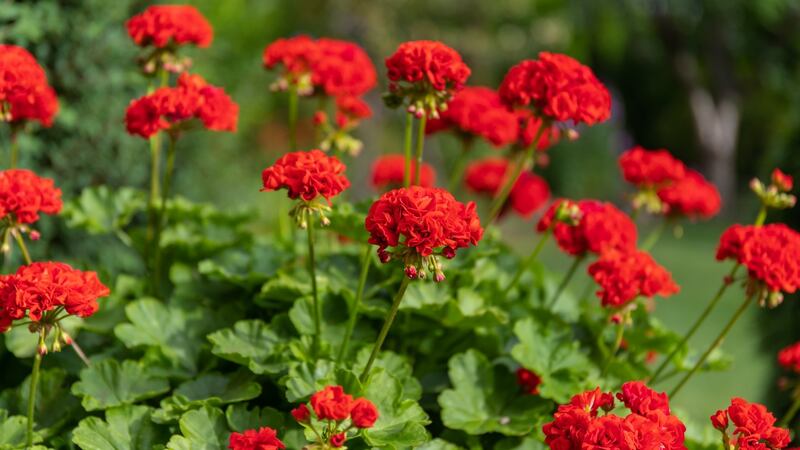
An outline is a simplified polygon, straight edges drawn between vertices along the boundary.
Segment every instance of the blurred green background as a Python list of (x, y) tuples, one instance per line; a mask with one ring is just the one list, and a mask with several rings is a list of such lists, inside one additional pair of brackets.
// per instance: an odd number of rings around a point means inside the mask
[[(616, 155), (636, 142), (650, 148), (666, 147), (711, 178), (723, 192), (725, 216), (707, 224), (685, 224), (681, 239), (667, 235), (653, 251), (682, 287), (681, 294), (658, 303), (656, 314), (670, 326), (683, 332), (710, 298), (727, 267), (712, 260), (719, 232), (732, 221), (751, 222), (756, 208), (747, 193), (747, 181), (754, 176), (765, 177), (775, 165), (800, 176), (800, 161), (795, 152), (800, 133), (800, 3), (790, 0), (535, 0), (192, 0), (214, 25), (215, 39), (210, 49), (187, 51), (194, 61), (193, 70), (226, 89), (242, 107), (238, 134), (195, 134), (181, 142), (178, 157), (177, 192), (195, 200), (208, 201), (229, 209), (251, 208), (268, 219), (269, 199), (259, 193), (260, 171), (286, 149), (285, 98), (267, 90), (273, 75), (261, 69), (262, 48), (276, 38), (301, 33), (355, 40), (373, 57), (383, 83), (367, 97), (376, 114), (356, 132), (365, 143), (365, 153), (349, 163), (353, 198), (372, 195), (366, 184), (369, 166), (376, 155), (401, 150), (401, 114), (381, 107), (380, 94), (384, 85), (382, 61), (400, 42), (412, 39), (439, 39), (457, 49), (473, 69), (470, 83), (496, 87), (509, 66), (542, 50), (565, 52), (590, 65), (614, 94), (613, 118), (607, 123), (582, 131), (579, 141), (560, 144), (551, 151), (551, 164), (543, 171), (558, 196), (602, 198), (622, 202), (624, 190), (616, 164)], [(84, 187), (97, 184), (145, 186), (148, 163), (147, 143), (125, 134), (122, 119), (127, 102), (145, 92), (146, 82), (135, 66), (137, 51), (124, 33), (124, 21), (149, 3), (126, 0), (46, 0), (28, 1), (0, 1), (0, 32), (3, 42), (26, 46), (44, 63), (63, 108), (54, 126), (22, 140), (23, 165), (55, 177), (69, 199)], [(700, 420), (726, 404), (732, 395), (768, 402), (778, 411), (785, 406), (787, 396), (776, 389), (775, 351), (800, 336), (800, 309), (792, 297), (776, 311), (752, 310), (724, 346), (736, 359), (730, 372), (698, 376), (676, 403)], [(53, 231), (53, 248), (75, 257), (98, 258), (110, 267), (125, 264), (98, 250), (104, 243), (71, 240), (69, 233)], [(733, 291), (694, 342), (699, 346), (707, 344), (739, 301)], [(439, 135), (427, 141), (427, 158), (439, 166), (458, 151), (454, 138)], [(531, 248), (535, 241), (531, 223), (512, 218), (502, 226), (521, 251)], [(311, 145), (310, 104), (302, 104), (301, 144)], [(566, 265), (567, 259), (551, 248), (545, 258), (554, 271)], [(797, 223), (797, 212), (773, 217)], [(571, 288), (581, 290), (586, 280), (578, 279)]]

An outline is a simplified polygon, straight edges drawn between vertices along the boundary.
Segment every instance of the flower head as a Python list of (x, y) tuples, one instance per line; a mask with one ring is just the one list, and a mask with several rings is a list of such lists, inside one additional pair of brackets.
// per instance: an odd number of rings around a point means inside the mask
[(310, 411), (304, 403), (299, 405), (295, 408), (291, 410), (291, 414), (295, 420), (301, 423), (305, 423), (309, 421), (310, 417)]
[(276, 430), (268, 427), (262, 427), (257, 430), (253, 429), (244, 431), (243, 433), (235, 432), (230, 435), (228, 448), (232, 450), (280, 450), (286, 448), (283, 442), (278, 438)]
[(331, 420), (342, 421), (349, 417), (353, 407), (353, 399), (351, 395), (346, 394), (341, 386), (327, 386), (311, 396), (310, 402), (315, 413), (318, 418), (324, 420)]
[[(599, 254), (605, 250), (614, 249), (624, 251), (630, 251), (635, 248), (637, 237), (636, 226), (628, 216), (611, 204), (592, 200), (581, 200), (576, 202), (560, 199), (555, 201), (545, 213), (537, 226), (538, 232), (544, 232), (551, 229), (560, 248), (566, 253), (577, 256), (586, 254), (588, 252)], [(578, 211), (577, 217), (573, 218), (574, 223), (568, 223), (559, 219), (557, 213), (566, 205), (573, 205)]]
[(745, 450), (782, 449), (788, 446), (790, 442), (790, 436), (788, 430), (774, 426), (776, 419), (762, 404), (750, 403), (740, 398), (733, 398), (729, 407), (725, 410), (717, 412), (711, 419), (713, 425), (724, 433), (727, 433), (728, 417), (734, 425), (731, 442), (731, 447)]
[(517, 385), (518, 384), (524, 393), (531, 395), (539, 395), (539, 387), (542, 381), (541, 377), (534, 372), (530, 370), (521, 367), (516, 370)]
[[(507, 201), (504, 207), (504, 211), (510, 208), (523, 217), (529, 217), (546, 203), (550, 195), (549, 185), (541, 177), (526, 171), (521, 173), (512, 187)], [(465, 184), (470, 191), (482, 194), (487, 194), (493, 197), (499, 193), (511, 171), (510, 163), (506, 159), (500, 158), (486, 158), (472, 163), (468, 166), (465, 175)]]
[(495, 90), (485, 87), (466, 87), (456, 93), (448, 104), (446, 110), (440, 113), (440, 118), (429, 121), (426, 127), (427, 134), (450, 130), (461, 136), (469, 138), (474, 137), (480, 137), (496, 147), (503, 147), (516, 141), (518, 134), (518, 122), (516, 114), (508, 110)]
[[(373, 165), (372, 170), (371, 182), (372, 186), (379, 190), (387, 188), (397, 188), (402, 186), (404, 182), (405, 160), (404, 156), (399, 154), (390, 154), (379, 157)], [(436, 174), (432, 166), (424, 162), (421, 167), (420, 180), (420, 186), (425, 187), (431, 187), (435, 184)], [(416, 167), (416, 160), (411, 160), (411, 180), (415, 179)]]
[(792, 371), (796, 373), (800, 373), (800, 342), (798, 342), (782, 349), (778, 354), (778, 362), (784, 369)]
[(52, 125), (53, 118), (58, 111), (59, 105), (55, 92), (48, 83), (47, 77), (43, 69), (32, 55), (24, 48), (12, 45), (0, 45), (0, 102), (3, 106), (0, 120), (16, 123), (29, 120), (36, 121), (47, 127)]
[(372, 115), (372, 111), (368, 104), (360, 98), (351, 96), (342, 96), (336, 98), (336, 118), (337, 126), (342, 129), (348, 129), (353, 127), (360, 120), (368, 118)]
[(611, 108), (611, 98), (609, 92), (598, 80), (590, 69), (569, 56), (545, 52), (540, 52), (538, 60), (525, 60), (510, 69), (500, 86), (499, 93), (504, 102), (510, 106), (532, 106), (539, 115), (560, 122), (571, 120), (574, 124), (583, 123), (590, 125), (607, 120), (610, 116)]
[(630, 183), (640, 188), (656, 188), (683, 178), (686, 172), (686, 168), (683, 162), (673, 157), (671, 153), (665, 149), (649, 150), (639, 146), (635, 146), (622, 154), (619, 158), (619, 163), (624, 179)]
[(40, 213), (51, 214), (57, 214), (62, 209), (61, 190), (55, 187), (52, 179), (39, 177), (31, 171), (22, 169), (11, 169), (0, 172), (0, 218), (9, 218), (15, 224), (31, 224), (37, 221)]
[(187, 5), (155, 5), (149, 7), (143, 12), (130, 18), (126, 24), (128, 34), (135, 43), (140, 46), (146, 46), (151, 45), (157, 48), (162, 48), (172, 45), (178, 45), (193, 44), (199, 47), (206, 47), (211, 44), (213, 37), (213, 31), (211, 26), (205, 18), (195, 7)]
[(363, 429), (372, 427), (379, 417), (378, 410), (372, 402), (365, 398), (358, 398), (352, 403), (351, 418), (352, 422), (355, 427)]
[(784, 192), (790, 192), (793, 188), (793, 177), (783, 172), (779, 169), (775, 168), (771, 175), (771, 179), (772, 183), (779, 191)]
[(596, 295), (602, 300), (602, 306), (618, 308), (623, 306), (641, 296), (650, 298), (656, 295), (665, 297), (673, 295), (679, 291), (669, 272), (657, 263), (653, 259), (648, 253), (636, 250), (627, 251), (609, 250), (602, 253), (598, 259), (588, 267), (588, 271), (600, 288)]
[(659, 189), (657, 194), (662, 203), (664, 213), (668, 215), (679, 215), (696, 218), (696, 217), (707, 218), (714, 217), (721, 209), (721, 196), (716, 187), (705, 179), (700, 173), (687, 168), (685, 176)]
[(286, 189), (290, 198), (295, 199), (300, 198), (309, 203), (321, 196), (328, 201), (351, 185), (344, 173), (346, 166), (334, 156), (330, 156), (317, 149), (308, 151), (300, 151), (287, 153), (276, 161), (273, 165), (265, 169), (262, 173), (263, 186), (262, 191), (271, 191), (281, 189)]

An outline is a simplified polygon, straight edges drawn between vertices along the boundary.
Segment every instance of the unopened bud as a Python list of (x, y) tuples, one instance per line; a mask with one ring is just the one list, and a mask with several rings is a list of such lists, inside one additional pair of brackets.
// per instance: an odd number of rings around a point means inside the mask
[(439, 270), (436, 270), (434, 276), (434, 281), (438, 283), (439, 283), (445, 280), (445, 276), (443, 272)]
[(329, 226), (331, 223), (330, 219), (323, 215), (320, 216), (320, 221), (322, 226), (325, 227)]
[(313, 123), (318, 126), (327, 123), (328, 119), (326, 112), (322, 111), (316, 111), (314, 114), (313, 119)]
[(421, 109), (417, 109), (414, 113), (414, 115), (417, 119), (421, 119), (423, 118), (425, 114), (424, 110), (420, 108)]
[(623, 318), (621, 314), (617, 313), (615, 314), (613, 314), (610, 318), (610, 322), (615, 323), (613, 324), (618, 324), (622, 323)]
[(62, 331), (61, 338), (62, 336), (62, 342), (66, 345), (71, 345), (73, 342), (73, 340), (70, 335), (69, 335), (65, 332)]
[(407, 265), (405, 268), (405, 273), (408, 278), (413, 280), (418, 278), (418, 275), (421, 279), (422, 278), (421, 274), (418, 272), (416, 267), (412, 265)]
[(385, 251), (385, 249), (379, 249), (378, 252), (378, 257), (381, 263), (386, 264), (384, 263), (388, 263), (391, 259), (391, 254)]
[(442, 256), (448, 259), (452, 259), (455, 257), (456, 253), (454, 249), (450, 247), (444, 247), (441, 252)]
[(569, 141), (573, 141), (577, 140), (580, 136), (579, 132), (576, 130), (571, 128), (564, 131), (567, 138)]
[(413, 114), (417, 113), (416, 112), (416, 106), (412, 104), (407, 107), (407, 112)]
[(37, 353), (41, 356), (45, 356), (48, 352), (48, 350), (46, 344), (42, 341), (40, 341), (37, 347)]
[(34, 230), (31, 230), (29, 234), (29, 238), (33, 241), (37, 241), (39, 240), (41, 236), (39, 232)]
[(779, 169), (775, 168), (772, 173), (771, 178), (772, 184), (779, 190), (783, 192), (787, 192), (792, 190), (793, 186), (793, 177), (784, 173)]
[(763, 306), (765, 306), (771, 309), (777, 307), (783, 302), (784, 298), (783, 293), (779, 291), (770, 291), (768, 295), (766, 295)]

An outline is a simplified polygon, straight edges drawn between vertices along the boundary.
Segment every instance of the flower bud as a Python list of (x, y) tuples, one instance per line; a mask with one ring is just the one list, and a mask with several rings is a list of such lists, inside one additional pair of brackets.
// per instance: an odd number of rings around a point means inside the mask
[(339, 433), (332, 436), (331, 435), (330, 442), (331, 446), (335, 448), (338, 448), (343, 446), (346, 440), (346, 434), (344, 433)]
[(417, 269), (415, 266), (411, 265), (407, 265), (405, 268), (405, 273), (408, 278), (414, 280), (412, 279), (417, 279), (418, 277), (422, 278), (423, 276), (418, 273)]
[(39, 240), (41, 236), (39, 232), (34, 230), (33, 230), (29, 232), (29, 238), (33, 241), (37, 241)]
[(381, 263), (385, 264), (389, 262), (391, 259), (391, 254), (389, 253), (384, 249), (379, 249), (378, 252), (378, 257)]
[(713, 426), (718, 430), (724, 432), (728, 427), (729, 422), (728, 421), (728, 416), (726, 410), (719, 410), (710, 417)]
[(438, 283), (443, 281), (445, 280), (445, 276), (443, 272), (441, 270), (437, 270), (436, 272), (435, 270), (434, 281)]
[(69, 335), (65, 332), (62, 329), (61, 336), (62, 340), (65, 345), (71, 345), (73, 342), (73, 340), (70, 335)]
[(41, 356), (47, 355), (48, 351), (47, 346), (43, 340), (41, 340), (38, 345), (37, 348), (37, 353)]
[(295, 408), (291, 410), (291, 415), (300, 423), (308, 423), (310, 419), (310, 412), (305, 404), (301, 404)]
[(569, 141), (576, 141), (580, 136), (579, 132), (576, 130), (570, 128), (565, 130), (565, 132), (566, 136)]
[(793, 177), (784, 173), (779, 169), (777, 168), (772, 171), (771, 178), (772, 183), (780, 192), (787, 192), (792, 190), (793, 186)]
[(442, 256), (446, 258), (447, 259), (452, 259), (454, 258), (456, 254), (454, 249), (450, 247), (444, 247), (441, 252)]
[(614, 324), (618, 324), (622, 323), (623, 319), (623, 317), (621, 314), (617, 313), (610, 316), (610, 322)]
[(320, 216), (320, 221), (322, 226), (325, 227), (329, 226), (331, 223), (330, 219), (323, 215)]
[(317, 126), (327, 123), (328, 119), (327, 114), (323, 111), (316, 111), (313, 116), (313, 124)]

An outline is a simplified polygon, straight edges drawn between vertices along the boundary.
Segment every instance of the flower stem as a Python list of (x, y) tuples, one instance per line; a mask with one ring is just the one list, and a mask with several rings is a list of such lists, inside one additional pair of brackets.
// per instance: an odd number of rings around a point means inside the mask
[(754, 223), (757, 227), (763, 225), (766, 219), (767, 215), (767, 206), (762, 204), (761, 208), (760, 208), (756, 219)]
[(651, 250), (660, 239), (663, 233), (670, 223), (669, 219), (663, 218), (661, 222), (656, 228), (651, 231), (641, 246), (641, 250), (647, 251)]
[(414, 117), (412, 113), (407, 113), (406, 118), (406, 123), (404, 137), (404, 154), (405, 158), (404, 179), (404, 186), (408, 188), (411, 184), (412, 176), (411, 172), (412, 156), (412, 143), (413, 123)]
[(154, 244), (155, 248), (154, 259), (154, 268), (152, 276), (152, 286), (156, 294), (159, 294), (160, 288), (160, 274), (162, 267), (162, 252), (160, 242), (162, 232), (168, 221), (167, 209), (166, 207), (170, 192), (174, 170), (177, 136), (170, 134), (169, 139), (163, 186), (161, 194), (161, 202), (154, 235)]
[(783, 427), (785, 428), (789, 426), (792, 420), (800, 409), (800, 392), (796, 391), (794, 400), (790, 408), (780, 421), (778, 425), (779, 427)]
[(540, 238), (536, 246), (530, 255), (526, 258), (524, 262), (518, 266), (517, 270), (511, 281), (504, 290), (503, 297), (507, 296), (510, 291), (514, 288), (521, 278), (524, 273), (537, 258), (551, 234), (551, 230), (549, 227)]
[(12, 169), (16, 168), (18, 160), (19, 146), (17, 137), (17, 133), (12, 125), (12, 130), (10, 134), (10, 168)]
[[(37, 391), (39, 379), (42, 356), (38, 351), (35, 354), (30, 383), (29, 397), (28, 401), (27, 418), (26, 448), (32, 447), (33, 441), (34, 414)], [(40, 342), (44, 339), (40, 336)]]
[(456, 192), (460, 185), (468, 162), (474, 140), (471, 136), (469, 137), (462, 137), (461, 142), (462, 146), (461, 151), (451, 173), (448, 185), (448, 191), (452, 193)]
[(426, 124), (427, 120), (427, 116), (423, 115), (420, 119), (420, 121), (417, 132), (416, 155), (415, 178), (414, 185), (420, 185), (423, 160), (423, 156), (425, 133)]
[(288, 118), (289, 138), (289, 151), (293, 151), (297, 150), (297, 125), (298, 103), (298, 94), (296, 86), (290, 85), (288, 90), (289, 92)]
[(575, 258), (572, 264), (569, 268), (567, 272), (559, 285), (553, 297), (548, 304), (548, 309), (552, 310), (555, 306), (562, 293), (576, 272), (578, 268), (584, 260), (586, 256), (582, 255)]
[(613, 360), (620, 348), (623, 338), (625, 325), (625, 321), (621, 320), (618, 326), (615, 338), (614, 344), (611, 351), (608, 355), (604, 363), (600, 376), (602, 377), (606, 375), (611, 364)]
[(669, 394), (669, 398), (673, 399), (682, 388), (708, 358), (713, 351), (720, 345), (733, 326), (743, 314), (756, 295), (752, 294), (747, 296), (735, 313), (717, 337), (694, 365), (690, 371), (686, 374)]
[(366, 365), (360, 377), (361, 382), (365, 381), (389, 331), (399, 309), (400, 304), (407, 288), (410, 282), (409, 278), (404, 276), (400, 286), (393, 300), (389, 314), (386, 318)]
[(362, 301), (369, 270), (371, 265), (371, 261), (370, 257), (372, 246), (366, 243), (361, 261), (361, 269), (354, 303), (352, 308), (343, 340), (339, 352), (336, 363), (338, 365), (341, 363), (345, 355), (357, 320), (359, 308)]
[(15, 230), (12, 233), (19, 247), (26, 265), (30, 265), (32, 262), (29, 252), (22, 236), (20, 232)]
[(314, 246), (314, 234), (313, 217), (307, 223), (308, 258), (308, 269), (311, 280), (314, 322), (315, 333), (313, 343), (314, 354), (318, 355), (321, 336), (321, 315), (316, 276), (316, 270)]

